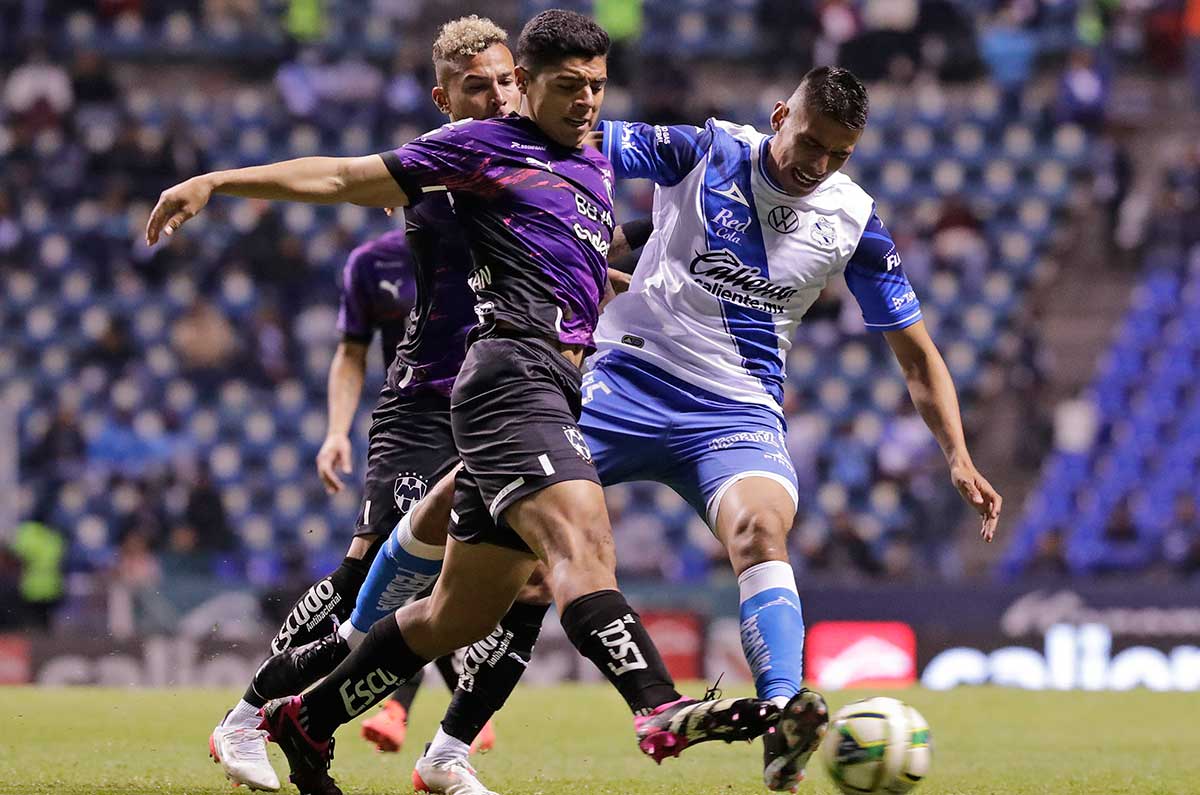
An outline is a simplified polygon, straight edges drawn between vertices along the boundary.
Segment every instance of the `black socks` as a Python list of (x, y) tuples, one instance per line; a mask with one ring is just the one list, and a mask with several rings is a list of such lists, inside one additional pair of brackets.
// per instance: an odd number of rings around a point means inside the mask
[(570, 603), (561, 613), (561, 622), (569, 638), (578, 650), (594, 664), (619, 691), (635, 715), (647, 715), (656, 707), (679, 698), (671, 677), (658, 651), (637, 614), (618, 590), (604, 590), (583, 596)]

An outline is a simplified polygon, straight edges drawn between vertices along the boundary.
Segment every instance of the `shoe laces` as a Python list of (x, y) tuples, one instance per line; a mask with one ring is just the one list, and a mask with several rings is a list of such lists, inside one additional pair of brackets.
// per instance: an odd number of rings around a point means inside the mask
[(709, 701), (722, 699), (723, 691), (719, 688), (719, 684), (723, 676), (723, 671), (717, 678), (711, 686), (707, 688), (701, 700), (702, 701)]
[(267, 732), (260, 729), (248, 729), (242, 728), (229, 733), (227, 737), (230, 753), (240, 759), (257, 761), (266, 759)]

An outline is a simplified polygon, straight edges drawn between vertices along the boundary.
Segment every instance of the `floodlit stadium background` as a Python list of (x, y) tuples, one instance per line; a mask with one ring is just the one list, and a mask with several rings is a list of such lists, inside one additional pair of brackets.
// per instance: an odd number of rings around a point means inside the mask
[[(868, 333), (839, 279), (807, 316), (789, 360), (789, 446), (802, 486), (791, 550), (809, 625), (808, 674), (826, 688), (862, 681), (993, 682), (1031, 687), (1200, 689), (1200, 382), (1200, 126), (1200, 3), (1195, 0), (599, 0), (558, 5), (596, 14), (616, 39), (604, 116), (662, 123), (700, 122), (709, 116), (766, 126), (766, 114), (812, 64), (841, 63), (870, 83), (870, 124), (846, 170), (875, 196), (960, 391), (974, 460), (1007, 499), (997, 544), (984, 547), (881, 339)], [(358, 486), (327, 498), (312, 465), (325, 431), (325, 378), (334, 347), (338, 273), (350, 248), (395, 224), (380, 212), (219, 199), (183, 233), (149, 250), (140, 237), (150, 205), (164, 187), (198, 172), (312, 154), (361, 154), (393, 147), (444, 121), (430, 100), (429, 46), (440, 23), (466, 12), (488, 13), (515, 36), (523, 21), (550, 4), (497, 0), (484, 4), (411, 0), (13, 0), (0, 4), (0, 630), (0, 682), (243, 685), (292, 598), (342, 559), (359, 502)], [(706, 526), (668, 488), (641, 484), (609, 489), (622, 579), (681, 677), (744, 672), (736, 621), (736, 584)], [(552, 619), (530, 679), (587, 675)], [(355, 432), (356, 479), (364, 472), (367, 416), (383, 372), (375, 350)], [(648, 213), (649, 185), (620, 187), (619, 221)]]

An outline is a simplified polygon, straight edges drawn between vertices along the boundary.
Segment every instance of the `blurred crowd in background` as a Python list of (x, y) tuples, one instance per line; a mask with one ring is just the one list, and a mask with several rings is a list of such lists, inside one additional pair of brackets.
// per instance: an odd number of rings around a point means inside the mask
[[(168, 621), (170, 607), (150, 597), (166, 582), (198, 577), (271, 593), (306, 584), (341, 560), (359, 504), (357, 487), (331, 499), (321, 488), (311, 463), (324, 435), (324, 380), (334, 347), (338, 275), (350, 249), (395, 223), (376, 211), (223, 200), (167, 242), (148, 249), (140, 235), (150, 206), (163, 188), (200, 172), (310, 154), (361, 154), (398, 145), (443, 121), (430, 100), (429, 47), (438, 24), (461, 13), (486, 12), (511, 31), (549, 3), (496, 1), (487, 5), (399, 0), (0, 0), (0, 434), (11, 434), (17, 486), (1, 516), (0, 598), (25, 610), (0, 619), (48, 625), (57, 607), (84, 611), (88, 596), (114, 584), (143, 596), (144, 619)], [(1132, 381), (1065, 420), (1057, 416), (1041, 318), (1055, 296), (1043, 293), (1084, 206), (1095, 208), (1085, 235), (1101, 240), (1099, 267), (1166, 272), (1174, 279), (1151, 308), (1138, 349), (1151, 358), (1161, 333), (1198, 339), (1167, 327), (1199, 289), (1200, 144), (1176, 151), (1167, 179), (1133, 204), (1137, 130), (1110, 118), (1114, 83), (1129, 75), (1176, 81), (1200, 97), (1200, 2), (1177, 0), (597, 0), (554, 4), (594, 13), (616, 40), (605, 116), (663, 123), (699, 122), (711, 115), (764, 126), (767, 112), (812, 65), (835, 62), (857, 71), (872, 88), (871, 124), (847, 170), (876, 198), (957, 382), (972, 434), (989, 421), (988, 406), (997, 394), (1014, 395), (1027, 411), (1013, 461), (976, 463), (1001, 486), (1004, 466), (1042, 476), (1043, 495), (1065, 465), (1073, 473), (1069, 494), (1082, 500), (1100, 458), (1123, 455), (1112, 425), (1139, 397)], [(1138, 549), (1115, 558), (1070, 547), (1078, 501), (1041, 511), (1009, 501), (1001, 538), (1016, 537), (1003, 562), (964, 557), (970, 520), (880, 338), (867, 334), (840, 281), (812, 309), (792, 350), (785, 408), (802, 495), (790, 552), (802, 582), (1048, 576), (1138, 570), (1188, 577), (1200, 571), (1195, 448), (1180, 453), (1185, 477), (1167, 494), (1171, 515), (1146, 518), (1134, 490), (1157, 464), (1124, 471), (1120, 499), (1088, 513), (1101, 538)], [(688, 583), (728, 576), (722, 552), (702, 521), (668, 488), (638, 484), (608, 490), (619, 551), (621, 578)], [(375, 354), (354, 438), (357, 478), (366, 462), (365, 418), (383, 371)], [(1082, 416), (1094, 426), (1073, 464), (1061, 464), (1063, 431)], [(650, 186), (631, 183), (619, 191), (620, 218), (648, 214)], [(1169, 446), (1199, 430), (1186, 412), (1146, 442)], [(1175, 403), (1200, 400), (1188, 383), (1176, 383)]]

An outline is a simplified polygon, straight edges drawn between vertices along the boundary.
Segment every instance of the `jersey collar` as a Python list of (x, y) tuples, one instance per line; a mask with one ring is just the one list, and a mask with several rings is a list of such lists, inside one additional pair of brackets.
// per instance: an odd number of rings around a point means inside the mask
[(759, 146), (758, 155), (758, 169), (763, 180), (767, 186), (775, 192), (792, 199), (798, 198), (786, 192), (770, 174), (766, 164), (766, 160), (769, 155), (768, 148), (774, 136), (768, 136), (763, 138)]

